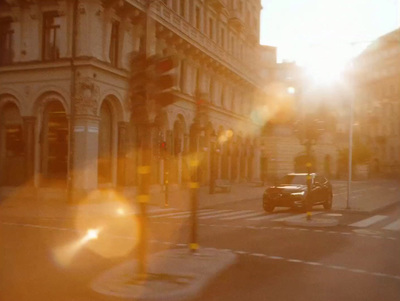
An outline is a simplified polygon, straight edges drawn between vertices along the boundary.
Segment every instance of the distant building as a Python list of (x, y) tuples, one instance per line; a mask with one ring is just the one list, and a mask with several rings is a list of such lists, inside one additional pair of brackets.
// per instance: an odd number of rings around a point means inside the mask
[[(311, 127), (315, 129), (321, 126), (318, 122), (313, 123), (314, 118), (327, 122), (327, 114), (318, 117), (318, 106), (308, 103), (310, 97), (319, 98), (323, 95), (310, 90), (302, 68), (293, 62), (276, 63), (273, 69), (273, 74), (268, 74), (268, 83), (265, 88), (266, 100), (266, 115), (261, 142), (262, 153), (261, 158), (261, 173), (263, 181), (273, 181), (290, 172), (306, 172), (307, 155), (304, 144), (307, 138), (304, 132), (309, 132), (301, 121), (307, 116), (312, 116), (313, 120), (309, 120)], [(335, 177), (337, 172), (337, 147), (335, 143), (335, 129), (330, 127), (313, 133), (311, 152), (311, 170), (319, 172), (329, 177)]]
[[(143, 134), (152, 136), (152, 184), (158, 188), (163, 184), (165, 161), (160, 155), (160, 144), (166, 142), (170, 168), (169, 182), (178, 185), (189, 182), (187, 154), (197, 149), (202, 153), (201, 184), (208, 185), (211, 171), (215, 169), (217, 178), (229, 179), (234, 182), (260, 179), (259, 123), (251, 117), (261, 98), (263, 85), (260, 66), (261, 52), (259, 41), (261, 2), (257, 0), (179, 0), (154, 1), (151, 7), (151, 16), (156, 22), (150, 33), (154, 39), (152, 52), (161, 55), (173, 54), (179, 56), (177, 102), (163, 110), (156, 118), (156, 126), (149, 132), (142, 129), (130, 116), (134, 112), (129, 95), (130, 61), (132, 54), (140, 50), (144, 42), (144, 14), (148, 0), (114, 1), (97, 0), (49, 1), (45, 0), (21, 1), (2, 0), (0, 6), (0, 189), (5, 191), (10, 187), (26, 184), (40, 191), (46, 187), (69, 187), (75, 192), (83, 194), (101, 188), (131, 188), (138, 185), (136, 171), (140, 159), (138, 151)], [(198, 94), (209, 102), (208, 122), (204, 131), (200, 132), (193, 128)], [(215, 154), (210, 153), (212, 142), (217, 150)]]
[(356, 89), (355, 96), (355, 110), (356, 114), (355, 119), (356, 124), (355, 133), (359, 134), (364, 144), (368, 146), (371, 153), (370, 164), (370, 172), (371, 176), (384, 175), (400, 176), (400, 58), (400, 29), (397, 29), (379, 38), (368, 47), (355, 59), (354, 66), (354, 73)]

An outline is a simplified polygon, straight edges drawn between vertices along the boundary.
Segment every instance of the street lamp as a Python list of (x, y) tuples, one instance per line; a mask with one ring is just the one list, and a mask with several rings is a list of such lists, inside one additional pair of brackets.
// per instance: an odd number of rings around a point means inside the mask
[(215, 133), (213, 131), (210, 136), (210, 177), (209, 190), (209, 194), (214, 194), (215, 192), (215, 177), (216, 179), (215, 170), (215, 161), (216, 147), (217, 137)]
[[(346, 209), (350, 209), (351, 186), (352, 176), (352, 156), (353, 138), (353, 134), (354, 112), (354, 83), (355, 82), (351, 81), (353, 83), (351, 88), (350, 91), (350, 108), (349, 129), (349, 152), (348, 157), (349, 155), (348, 166), (348, 179), (347, 192), (347, 196)], [(351, 63), (350, 70), (353, 71), (353, 66)], [(355, 75), (353, 74), (355, 73), (351, 72), (351, 76)], [(352, 79), (354, 78), (349, 78)]]

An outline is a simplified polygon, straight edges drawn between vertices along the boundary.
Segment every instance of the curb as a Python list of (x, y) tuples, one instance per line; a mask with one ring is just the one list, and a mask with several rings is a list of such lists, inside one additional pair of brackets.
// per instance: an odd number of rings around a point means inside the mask
[(331, 219), (317, 218), (313, 217), (315, 218), (311, 218), (311, 220), (308, 220), (305, 218), (289, 220), (284, 221), (284, 224), (289, 226), (293, 226), (314, 227), (333, 227), (338, 225), (339, 223), (338, 219)]
[(203, 288), (214, 278), (224, 270), (235, 263), (237, 259), (237, 255), (231, 252), (208, 248), (203, 249), (199, 249), (196, 254), (191, 254), (189, 249), (172, 249), (153, 254), (149, 258), (147, 271), (148, 279), (138, 278), (136, 273), (138, 265), (136, 260), (132, 260), (119, 265), (101, 274), (93, 280), (90, 286), (92, 290), (100, 294), (122, 298), (129, 298), (135, 300), (144, 300), (148, 301), (163, 300), (184, 300), (189, 298), (193, 298), (200, 293)]
[(342, 212), (358, 214), (375, 214), (379, 212), (390, 208), (400, 204), (400, 201), (397, 201), (396, 199), (396, 201), (389, 203), (374, 209), (368, 210), (359, 209), (355, 209), (349, 208), (351, 209), (341, 208), (336, 208), (338, 209), (333, 208), (332, 211), (335, 212)]

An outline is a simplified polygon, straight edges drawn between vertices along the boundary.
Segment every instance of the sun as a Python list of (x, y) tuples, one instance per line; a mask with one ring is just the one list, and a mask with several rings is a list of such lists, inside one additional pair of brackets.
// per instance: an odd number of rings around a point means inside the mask
[(312, 82), (322, 85), (327, 85), (336, 83), (339, 81), (343, 80), (343, 75), (351, 59), (351, 54), (344, 45), (338, 44), (329, 44), (324, 47), (317, 47), (314, 49), (308, 49), (307, 53), (300, 53), (299, 56), (303, 58), (300, 63), (304, 68), (305, 74)]

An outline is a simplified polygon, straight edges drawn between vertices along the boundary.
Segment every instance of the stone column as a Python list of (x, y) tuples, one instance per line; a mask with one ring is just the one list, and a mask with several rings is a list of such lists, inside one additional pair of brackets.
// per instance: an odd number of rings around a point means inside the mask
[(98, 87), (89, 79), (82, 79), (77, 85), (75, 98), (72, 105), (74, 113), (71, 119), (72, 125), (70, 152), (70, 159), (71, 161), (69, 173), (69, 183), (70, 201), (78, 201), (83, 199), (91, 191), (97, 189), (98, 185), (98, 149), (99, 127), (99, 117), (97, 116), (98, 102)]
[(33, 186), (34, 168), (34, 138), (35, 126), (36, 118), (33, 116), (24, 116), (23, 119), (24, 132), (25, 154), (25, 179), (28, 184)]

